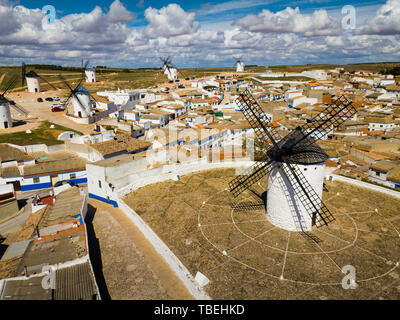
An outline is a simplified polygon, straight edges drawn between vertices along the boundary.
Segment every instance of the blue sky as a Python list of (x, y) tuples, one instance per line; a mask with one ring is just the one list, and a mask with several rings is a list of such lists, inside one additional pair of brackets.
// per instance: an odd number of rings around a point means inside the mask
[[(65, 65), (77, 65), (81, 58), (89, 58), (93, 63), (119, 67), (158, 67), (158, 56), (173, 55), (175, 64), (182, 67), (232, 66), (233, 55), (243, 55), (246, 64), (269, 65), (315, 63), (344, 63), (386, 61), (400, 61), (400, 0), (333, 1), (329, 0), (297, 0), (287, 1), (265, 0), (242, 0), (196, 2), (192, 1), (142, 0), (137, 1), (119, 0), (76, 1), (58, 0), (53, 2), (46, 0), (21, 0), (19, 4), (25, 12), (15, 11), (15, 3), (8, 0), (0, 0), (0, 64), (14, 64), (23, 59), (28, 63), (51, 63)], [(53, 5), (57, 11), (57, 19), (53, 29), (44, 29), (42, 21), (44, 14), (39, 10), (45, 5)], [(355, 6), (356, 26), (350, 30), (343, 28), (342, 8), (347, 5)]]
[[(233, 20), (247, 14), (258, 13), (265, 8), (275, 12), (283, 10), (287, 7), (299, 7), (305, 14), (321, 8), (331, 11), (335, 11), (339, 12), (344, 5), (352, 5), (359, 8), (366, 8), (372, 16), (375, 9), (386, 2), (382, 0), (373, 1), (371, 0), (363, 1), (349, 1), (313, 0), (309, 1), (305, 0), (283, 1), (267, 0), (245, 1), (192, 1), (188, 0), (182, 1), (153, 0), (133, 1), (121, 1), (127, 9), (137, 14), (137, 19), (129, 24), (134, 25), (147, 25), (144, 16), (144, 12), (148, 6), (159, 9), (171, 3), (177, 3), (186, 11), (193, 11), (197, 13), (198, 21), (203, 22), (211, 22), (217, 19), (228, 19)], [(106, 10), (113, 1), (112, 0), (80, 1), (59, 0), (55, 1), (41, 0), (21, 0), (20, 4), (30, 8), (41, 8), (45, 5), (49, 4), (55, 6), (60, 17), (68, 14), (85, 12), (89, 13), (96, 5)], [(221, 10), (217, 12), (212, 11), (211, 7)], [(210, 7), (210, 12), (206, 11)]]

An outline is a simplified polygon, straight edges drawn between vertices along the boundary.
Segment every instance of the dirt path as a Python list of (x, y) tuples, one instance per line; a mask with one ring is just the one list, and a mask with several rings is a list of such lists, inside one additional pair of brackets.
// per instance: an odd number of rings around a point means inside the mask
[(99, 240), (103, 265), (103, 273), (111, 299), (160, 299), (183, 300), (193, 300), (193, 298), (176, 275), (139, 230), (125, 215), (120, 209), (111, 207), (97, 201), (90, 200), (90, 204), (97, 209), (93, 223), (96, 235)]
[(2, 76), (0, 78), (0, 87), (2, 83), (7, 73), (6, 73), (2, 74)]

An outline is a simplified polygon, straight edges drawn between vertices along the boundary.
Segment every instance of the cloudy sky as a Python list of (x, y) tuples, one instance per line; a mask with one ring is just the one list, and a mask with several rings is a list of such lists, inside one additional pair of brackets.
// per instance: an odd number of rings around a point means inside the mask
[[(246, 64), (271, 65), (321, 63), (344, 63), (390, 61), (400, 61), (400, 0), (353, 1), (305, 0), (280, 1), (272, 0), (225, 1), (221, 0), (202, 1), (130, 0), (90, 0), (82, 1), (60, 0), (22, 0), (18, 1), (0, 0), (0, 65), (18, 65), (23, 61), (27, 63), (40, 63), (79, 66), (81, 59), (89, 59), (93, 65), (106, 65), (110, 67), (160, 67), (159, 56), (171, 56), (178, 67), (232, 67), (234, 63), (233, 56), (242, 55)], [(54, 16), (52, 10), (43, 10), (49, 5), (55, 8)]]

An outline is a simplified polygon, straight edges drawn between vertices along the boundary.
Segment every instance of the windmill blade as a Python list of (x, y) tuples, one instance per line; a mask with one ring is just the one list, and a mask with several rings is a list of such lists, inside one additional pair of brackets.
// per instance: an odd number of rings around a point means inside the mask
[(69, 114), (69, 110), (68, 107), (71, 97), (72, 99), (73, 93), (72, 91), (66, 100), (65, 99), (65, 103), (64, 105), (67, 110), (67, 114)]
[(10, 82), (6, 88), (6, 89), (1, 95), (1, 96), (5, 97), (4, 96), (9, 89), (14, 85), (17, 79), (16, 77), (13, 77)]
[(271, 143), (278, 149), (277, 142), (282, 139), (278, 132), (277, 132), (275, 128), (271, 128), (271, 130), (268, 130), (267, 127), (270, 121), (264, 117), (264, 113), (256, 100), (247, 89), (244, 93), (240, 94), (240, 97), (236, 101), (236, 103), (254, 130), (257, 136), (260, 141), (266, 141), (271, 140)]
[(59, 75), (59, 77), (69, 89), (71, 92), (70, 96), (68, 97), (66, 105), (67, 106), (69, 101), (72, 97), (76, 98), (77, 102), (79, 103), (83, 110), (85, 108), (82, 102), (76, 94), (76, 90), (80, 85), (82, 83), (83, 79), (82, 78), (78, 84), (75, 89), (72, 89), (72, 88), (62, 75)]
[(322, 138), (330, 133), (348, 119), (343, 119), (344, 116), (349, 117), (354, 116), (357, 112), (353, 105), (351, 101), (347, 100), (347, 97), (342, 96), (337, 99), (314, 119), (314, 121), (305, 125), (300, 128), (305, 133), (303, 138), (296, 142), (298, 143), (310, 137), (314, 139), (308, 139), (310, 140), (304, 144), (307, 146), (316, 141), (314, 140), (322, 140)]
[(76, 98), (77, 101), (83, 110), (84, 110), (86, 109), (82, 102), (78, 96), (74, 91), (73, 93), (73, 97)]
[(55, 90), (58, 90), (58, 88), (57, 88), (49, 82), (43, 77), (39, 75), (38, 75), (40, 79), (47, 83), (47, 84)]
[(23, 87), (25, 86), (25, 82), (26, 78), (25, 80), (26, 70), (26, 66), (24, 62), (22, 62), (22, 65), (21, 69), (22, 75), (21, 86)]
[(60, 73), (58, 76), (60, 80), (64, 83), (71, 92), (75, 91), (74, 90), (66, 80)]
[[(314, 221), (315, 218), (315, 223), (318, 228), (327, 225), (335, 220), (335, 218), (321, 199), (298, 167), (290, 165), (283, 156), (284, 163), (282, 166), (282, 171), (292, 186), (295, 193), (307, 212)], [(318, 215), (319, 219), (316, 219)]]
[(29, 112), (21, 106), (15, 103), (15, 102), (13, 103), (9, 100), (7, 99), (9, 102), (10, 107), (14, 109), (17, 112), (25, 116), (28, 116), (29, 114)]
[[(88, 64), (89, 66), (89, 61), (88, 59), (82, 67), (82, 73), (81, 78), (84, 79), (86, 77), (85, 72), (87, 68)], [(82, 61), (83, 63), (83, 60)]]
[(238, 176), (229, 183), (229, 187), (230, 191), (236, 199), (241, 193), (242, 193), (253, 185), (267, 175), (268, 171), (268, 166), (273, 162), (271, 161), (267, 162), (257, 162), (252, 166), (246, 170), (244, 174)]

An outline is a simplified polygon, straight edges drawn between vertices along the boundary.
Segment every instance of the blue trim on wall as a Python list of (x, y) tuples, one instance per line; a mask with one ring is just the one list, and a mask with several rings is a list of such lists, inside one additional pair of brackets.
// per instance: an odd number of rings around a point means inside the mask
[(108, 204), (112, 205), (117, 208), (118, 207), (118, 203), (116, 201), (112, 200), (108, 200), (102, 197), (95, 195), (91, 193), (89, 193), (89, 198), (104, 202)]
[(72, 182), (78, 185), (80, 184), (84, 184), (87, 183), (87, 178), (82, 178), (78, 179), (73, 179), (65, 180), (71, 182)]
[(49, 182), (50, 183), (42, 183), (26, 185), (21, 185), (21, 191), (28, 191), (44, 189), (51, 188), (52, 186), (53, 185)]

